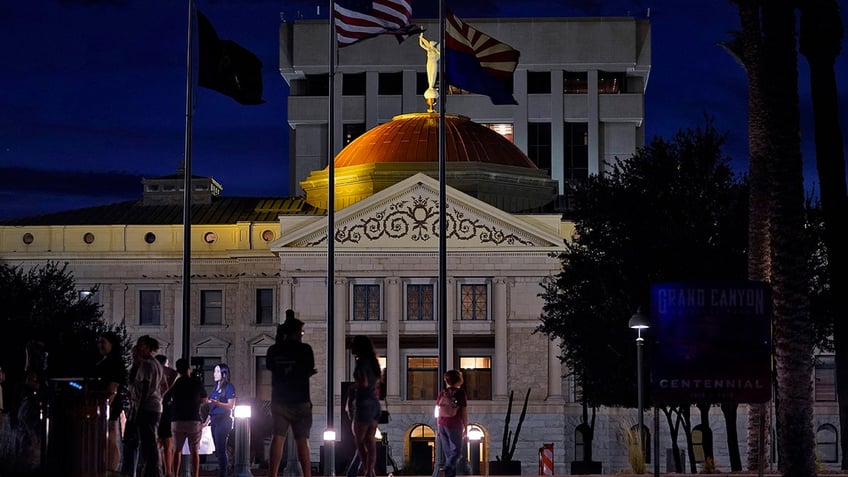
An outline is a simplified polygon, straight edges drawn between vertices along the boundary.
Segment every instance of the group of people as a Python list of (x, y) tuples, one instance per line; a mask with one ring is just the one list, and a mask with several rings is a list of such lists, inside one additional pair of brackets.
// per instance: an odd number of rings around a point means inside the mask
[[(236, 401), (235, 387), (229, 382), (229, 368), (223, 362), (214, 367), (215, 389), (209, 396), (202, 382), (191, 377), (193, 371), (188, 359), (177, 359), (174, 370), (165, 356), (159, 354), (159, 341), (149, 335), (139, 336), (132, 350), (132, 364), (128, 370), (124, 367), (120, 338), (114, 332), (104, 332), (98, 338), (98, 348), (102, 357), (96, 366), (96, 375), (107, 397), (109, 413), (107, 439), (107, 470), (112, 474), (136, 477), (172, 477), (179, 474), (183, 446), (187, 443), (193, 477), (199, 477), (199, 450), (203, 426), (210, 424), (219, 467), (219, 477), (226, 477), (228, 468), (227, 441), (232, 425), (231, 413)], [(202, 405), (209, 403), (208, 417), (204, 419)], [(121, 424), (122, 412), (125, 419), (122, 433)]]
[[(132, 354), (134, 362), (128, 371), (123, 364), (119, 337), (111, 331), (101, 334), (98, 345), (102, 358), (97, 365), (97, 374), (108, 396), (109, 413), (107, 465), (109, 471), (132, 477), (173, 477), (179, 474), (183, 446), (187, 443), (193, 477), (199, 476), (199, 449), (203, 427), (210, 424), (217, 460), (219, 477), (226, 477), (229, 467), (227, 452), (228, 437), (233, 427), (232, 412), (237, 401), (235, 386), (230, 382), (230, 368), (222, 362), (214, 367), (215, 390), (208, 394), (200, 381), (192, 378), (192, 369), (187, 359), (178, 359), (174, 370), (169, 368), (167, 359), (158, 354), (159, 342), (148, 334), (137, 339)], [(297, 456), (304, 477), (312, 477), (309, 438), (312, 425), (312, 408), (309, 380), (317, 371), (312, 347), (303, 342), (304, 323), (287, 310), (285, 321), (277, 327), (275, 344), (268, 349), (266, 365), (272, 376), (271, 412), (273, 420), (273, 435), (270, 448), (269, 476), (278, 476), (286, 436), (290, 428), (295, 440)], [(372, 341), (366, 336), (358, 335), (351, 342), (351, 351), (355, 359), (352, 384), (345, 402), (357, 451), (347, 471), (348, 477), (376, 477), (377, 448), (375, 435), (381, 411), (380, 392), (381, 370)], [(447, 393), (456, 411), (439, 415), (438, 423), (445, 477), (454, 477), (467, 424), (466, 396), (462, 388), (462, 374), (456, 370), (449, 370), (443, 377), (446, 387), (439, 393), (438, 404)], [(202, 409), (203, 404), (208, 405), (208, 417), (204, 420)], [(122, 433), (120, 418), (123, 410), (126, 419)], [(122, 434), (123, 448), (118, 442)]]

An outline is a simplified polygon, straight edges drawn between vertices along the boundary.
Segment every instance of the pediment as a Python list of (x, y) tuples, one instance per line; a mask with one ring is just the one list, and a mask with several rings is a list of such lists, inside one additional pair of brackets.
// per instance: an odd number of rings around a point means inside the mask
[[(436, 250), (439, 245), (439, 182), (429, 176), (419, 173), (337, 212), (335, 216), (335, 247), (340, 248), (424, 249)], [(446, 189), (446, 224), (448, 248), (543, 248), (560, 249), (564, 245), (558, 231), (541, 226), (538, 221), (531, 222), (499, 209), (449, 186)], [(287, 229), (283, 216), (282, 237), (269, 245), (272, 251), (282, 251), (294, 248), (327, 248), (327, 217), (317, 217), (309, 221), (300, 220)]]

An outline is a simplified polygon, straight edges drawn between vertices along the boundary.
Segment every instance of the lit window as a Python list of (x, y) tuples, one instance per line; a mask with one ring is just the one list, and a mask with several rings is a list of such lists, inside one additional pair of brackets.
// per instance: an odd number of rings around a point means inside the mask
[(622, 72), (608, 72), (600, 71), (598, 74), (598, 90), (599, 94), (611, 94), (626, 93), (625, 83), (626, 85), (626, 74)]
[(210, 244), (214, 243), (217, 239), (217, 234), (214, 232), (207, 232), (206, 234), (205, 232), (203, 239), (205, 243)]
[(492, 400), (492, 358), (489, 356), (460, 356), (460, 369), (463, 373), (464, 387), (469, 400)]
[(380, 285), (354, 285), (353, 290), (353, 321), (376, 321), (380, 320)]
[(587, 72), (564, 72), (563, 81), (563, 90), (564, 94), (587, 94), (588, 90)]
[(223, 292), (220, 290), (201, 290), (201, 325), (219, 325), (223, 323)]
[(438, 358), (434, 356), (411, 356), (407, 358), (407, 394), (406, 399), (411, 400), (435, 400), (437, 390), (440, 386), (440, 382), (438, 374)]
[(139, 324), (143, 326), (157, 326), (161, 324), (161, 310), (160, 291), (156, 290), (142, 290), (139, 292), (140, 314)]
[(484, 123), (483, 125), (499, 134), (509, 141), (514, 143), (513, 139), (514, 137), (513, 130), (513, 124), (509, 123)]

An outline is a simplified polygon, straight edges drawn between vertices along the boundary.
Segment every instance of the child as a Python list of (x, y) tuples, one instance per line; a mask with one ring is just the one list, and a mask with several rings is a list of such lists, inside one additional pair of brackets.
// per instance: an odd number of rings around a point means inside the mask
[(441, 445), (442, 459), (444, 466), (444, 477), (455, 477), (457, 463), (461, 455), (462, 444), (464, 439), (467, 425), (467, 398), (465, 392), (462, 388), (463, 380), (461, 371), (452, 369), (446, 372), (444, 376), (445, 388), (440, 393), (436, 401), (439, 409), (438, 426), (438, 436)]

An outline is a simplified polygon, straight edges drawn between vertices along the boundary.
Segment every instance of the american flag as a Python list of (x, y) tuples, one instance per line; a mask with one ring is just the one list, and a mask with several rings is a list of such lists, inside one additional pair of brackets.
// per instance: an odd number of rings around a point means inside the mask
[(408, 35), (411, 31), (410, 21), (412, 14), (411, 0), (335, 0), (334, 5), (334, 16), (337, 41), (340, 48), (348, 46), (357, 42), (383, 34)]

